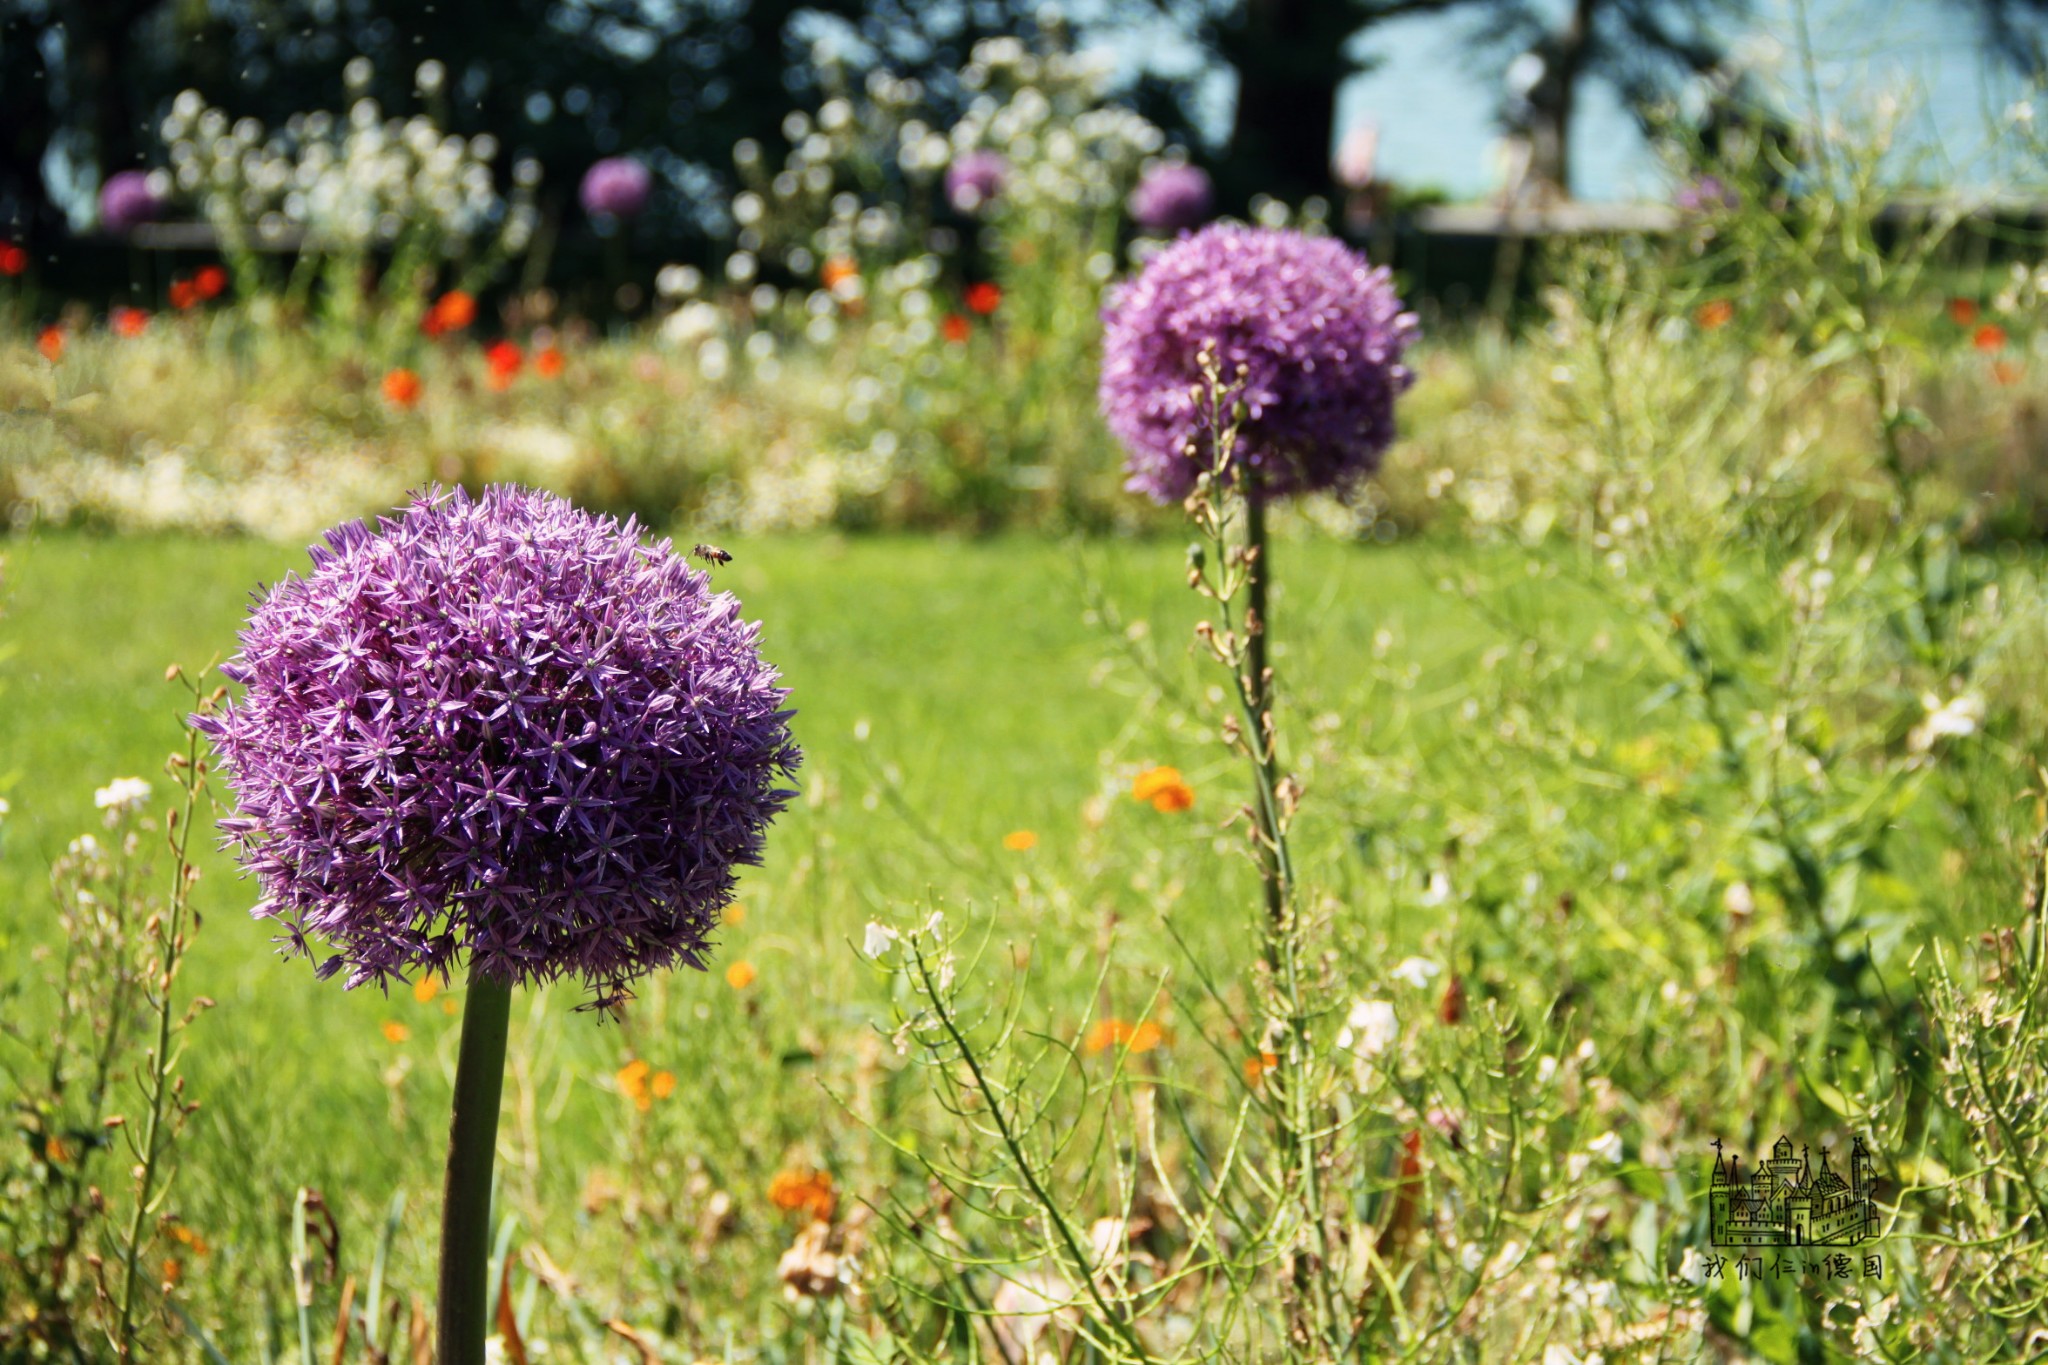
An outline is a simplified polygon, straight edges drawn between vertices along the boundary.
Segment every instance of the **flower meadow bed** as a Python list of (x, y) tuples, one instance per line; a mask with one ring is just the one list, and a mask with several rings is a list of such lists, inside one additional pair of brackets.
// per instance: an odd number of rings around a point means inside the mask
[[(529, 244), (524, 199), (493, 197), (493, 152), (365, 109), (268, 134), (181, 100), (165, 172), (108, 186), (107, 220), (161, 213), (165, 178), (203, 203), (231, 258), (173, 283), (172, 314), (48, 322), (9, 357), (6, 739), (2, 1024), (16, 1142), (0, 1158), (0, 1349), (7, 1359), (272, 1361), (1197, 1360), (2011, 1359), (2048, 1340), (2043, 1186), (2048, 768), (2037, 674), (2048, 626), (2029, 469), (2035, 268), (1987, 265), (1960, 200), (1886, 227), (1882, 142), (1731, 137), (1682, 196), (1679, 234), (1554, 252), (1538, 329), (1427, 343), (1393, 276), (1321, 232), (1317, 212), (1211, 225), (1199, 174), (1069, 63), (985, 45), (962, 85), (985, 90), (944, 134), (886, 77), (792, 117), (786, 165), (745, 146), (723, 281), (673, 266), (656, 327), (598, 342), (528, 288), (486, 319), (469, 273)], [(609, 158), (580, 187), (593, 221), (642, 212), (646, 169)], [(253, 242), (304, 229), (292, 275), (276, 279)], [(377, 194), (349, 200), (325, 171), (363, 162)], [(905, 527), (984, 532), (978, 540), (824, 534)], [(312, 561), (225, 530), (312, 536)]]

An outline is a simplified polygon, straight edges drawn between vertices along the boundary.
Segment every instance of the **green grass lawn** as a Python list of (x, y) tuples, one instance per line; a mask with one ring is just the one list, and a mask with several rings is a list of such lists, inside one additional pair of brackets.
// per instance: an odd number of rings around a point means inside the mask
[[(1228, 1087), (1241, 1038), (1208, 1055), (1195, 967), (1239, 993), (1258, 916), (1255, 883), (1226, 824), (1245, 786), (1212, 729), (1214, 674), (1185, 647), (1199, 610), (1176, 542), (797, 538), (734, 542), (718, 583), (737, 592), (793, 691), (803, 794), (771, 834), (766, 866), (749, 872), (711, 971), (653, 978), (620, 1023), (579, 1012), (573, 985), (521, 995), (500, 1151), (507, 1206), (555, 1260), (619, 1288), (620, 1302), (664, 1303), (665, 1247), (693, 1234), (634, 1227), (604, 1190), (646, 1186), (671, 1214), (729, 1190), (740, 1221), (691, 1263), (699, 1316), (746, 1335), (751, 1315), (778, 1312), (772, 1266), (790, 1231), (762, 1194), (777, 1168), (817, 1165), (856, 1193), (889, 1187), (906, 1169), (869, 1127), (910, 1143), (931, 1119), (924, 1082), (889, 1047), (890, 985), (853, 951), (868, 920), (909, 923), (942, 906), (984, 951), (962, 969), (977, 991), (1020, 1000), (1033, 1027), (1073, 1040), (1090, 1014), (1137, 1018), (1162, 997), (1176, 1063), (1196, 1086)], [(1739, 1130), (1801, 1105), (1796, 1085), (1755, 1108), (1754, 1067), (1797, 1066), (1806, 996), (1783, 920), (1768, 905), (1733, 939), (1722, 908), (1717, 812), (1685, 791), (1708, 762), (1699, 716), (1632, 645), (1625, 620), (1544, 555), (1424, 542), (1369, 548), (1304, 536), (1279, 543), (1278, 655), (1292, 764), (1310, 791), (1296, 849), (1337, 982), (1402, 998), (1386, 967), (1411, 952), (1446, 964), (1532, 1026), (1592, 1040), (1610, 1088), (1571, 1143), (1614, 1126), (1653, 1144)], [(209, 850), (197, 902), (206, 919), (183, 986), (220, 1003), (195, 1026), (185, 1070), (201, 1103), (169, 1209), (213, 1243), (197, 1308), (227, 1336), (248, 1335), (247, 1304), (278, 1322), (290, 1200), (300, 1184), (327, 1192), (359, 1259), (393, 1193), (409, 1197), (393, 1283), (426, 1288), (456, 1035), (454, 1001), (317, 983), (308, 964), (273, 960), (270, 927), (247, 918), (254, 888)], [(155, 779), (180, 734), (178, 694), (163, 672), (230, 654), (251, 590), (304, 564), (303, 552), (262, 542), (51, 535), (5, 541), (0, 789), (12, 808), (0, 841), (0, 979), (28, 992), (0, 1006), (33, 1024), (52, 923), (45, 868), (75, 834), (98, 829), (92, 790), (120, 775)], [(1958, 937), (2006, 913), (1958, 870), (1937, 808), (1885, 876), (1902, 888), (1901, 954), (1937, 933)], [(1128, 799), (1130, 774), (1156, 762), (1180, 767), (1198, 793), (1193, 811), (1169, 816)], [(678, 1077), (675, 1095), (636, 1111), (613, 1074), (636, 1056)], [(1489, 585), (1476, 604), (1451, 588), (1472, 577)], [(739, 990), (723, 974), (740, 961), (756, 974)]]
[[(744, 879), (744, 921), (729, 928), (713, 972), (654, 981), (622, 1029), (571, 1011), (575, 990), (560, 987), (515, 1017), (535, 1073), (514, 1083), (515, 1101), (545, 1108), (523, 1157), (536, 1196), (568, 1202), (621, 1136), (611, 1071), (635, 1054), (688, 1079), (687, 1125), (703, 1153), (746, 1152), (738, 1185), (791, 1152), (843, 1166), (852, 1141), (828, 1089), (843, 1081), (885, 1002), (850, 948), (868, 918), (908, 918), (928, 903), (983, 906), (1004, 942), (1033, 944), (1035, 992), (1071, 1020), (1087, 1008), (1110, 926), (1126, 925), (1114, 1007), (1135, 1015), (1174, 956), (1157, 929), (1157, 911), (1174, 905), (1193, 942), (1237, 961), (1251, 881), (1208, 856), (1210, 834), (1240, 798), (1238, 771), (1188, 704), (1213, 684), (1182, 647), (1197, 613), (1177, 543), (814, 539), (730, 543), (737, 560), (717, 575), (765, 625), (764, 648), (794, 691), (804, 794), (772, 834), (767, 864)], [(75, 834), (97, 828), (92, 790), (117, 776), (160, 777), (179, 732), (179, 692), (162, 677), (172, 661), (191, 668), (231, 652), (252, 589), (304, 564), (303, 552), (255, 541), (50, 535), (7, 542), (0, 765), (11, 810), (0, 849), (0, 971), (33, 980), (50, 921), (44, 868)], [(192, 1035), (189, 1082), (204, 1103), (178, 1196), (192, 1222), (237, 1221), (222, 1172), (254, 1171), (277, 1208), (301, 1182), (329, 1191), (358, 1219), (400, 1189), (424, 1198), (435, 1186), (456, 1020), (437, 1002), (316, 982), (307, 963), (273, 961), (270, 927), (245, 915), (255, 895), (223, 855), (207, 853), (198, 903), (206, 918), (185, 986), (221, 1002)], [(1282, 545), (1287, 575), (1278, 598), (1289, 690), (1310, 715), (1362, 707), (1373, 685), (1376, 631), (1429, 665), (1401, 724), (1454, 733), (1459, 674), (1492, 642), (1492, 630), (1430, 588), (1432, 553), (1307, 541)], [(1189, 816), (1164, 816), (1127, 799), (1129, 771), (1156, 762), (1182, 767), (1199, 794)], [(738, 959), (758, 969), (740, 1009), (719, 970)], [(1311, 846), (1340, 866), (1351, 856), (1335, 823)], [(1091, 581), (1122, 615), (1107, 626), (1091, 612)], [(1130, 651), (1156, 655), (1165, 695), (1142, 675)], [(1026, 853), (1002, 846), (1016, 829), (1039, 836)], [(1339, 724), (1343, 737), (1369, 733), (1355, 714)], [(387, 1021), (407, 1027), (406, 1043), (385, 1040)]]

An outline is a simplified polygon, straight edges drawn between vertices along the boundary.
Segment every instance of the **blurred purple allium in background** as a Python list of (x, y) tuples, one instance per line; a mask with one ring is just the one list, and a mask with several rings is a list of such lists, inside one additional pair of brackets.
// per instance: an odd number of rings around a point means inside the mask
[(948, 202), (959, 213), (974, 213), (1000, 192), (1009, 172), (1008, 162), (999, 154), (985, 149), (967, 151), (956, 157), (948, 167), (944, 179), (944, 188)]
[(583, 176), (579, 192), (580, 202), (587, 213), (625, 219), (637, 216), (645, 207), (651, 193), (652, 177), (645, 164), (628, 157), (609, 157), (594, 163)]
[(1718, 211), (1731, 211), (1740, 207), (1740, 197), (1718, 177), (1710, 174), (1700, 176), (1680, 188), (1674, 196), (1674, 205), (1685, 212), (1700, 213)]
[(99, 199), (99, 215), (102, 228), (111, 233), (127, 233), (137, 226), (154, 220), (162, 209), (162, 201), (151, 185), (149, 174), (136, 168), (114, 173), (102, 187)]
[(799, 762), (776, 669), (764, 662), (738, 604), (662, 543), (642, 544), (637, 524), (596, 517), (550, 495), (502, 485), (480, 495), (427, 493), (371, 531), (359, 522), (329, 531), (307, 577), (289, 576), (256, 603), (226, 673), (246, 694), (200, 725), (216, 744), (240, 810), (221, 827), (263, 889), (256, 915), (286, 925), (287, 952), (308, 952), (309, 934), (334, 947), (319, 975), (347, 969), (349, 986), (450, 969), (456, 956), (505, 984), (578, 976), (605, 998), (639, 975), (677, 961), (699, 967), (740, 865), (758, 862), (767, 826), (794, 793), (783, 785)]
[(1186, 497), (1209, 455), (1200, 353), (1213, 343), (1224, 382), (1247, 411), (1238, 431), (1231, 476), (1250, 472), (1266, 494), (1348, 489), (1375, 471), (1394, 434), (1394, 402), (1414, 378), (1401, 357), (1419, 330), (1391, 286), (1389, 275), (1333, 239), (1220, 223), (1182, 238), (1152, 257), (1138, 277), (1113, 289), (1107, 309), (1100, 401), (1107, 423), (1128, 449), (1128, 487), (1165, 504)]
[(1174, 162), (1156, 166), (1143, 175), (1129, 197), (1127, 208), (1132, 219), (1142, 230), (1158, 233), (1171, 233), (1199, 226), (1209, 218), (1214, 199), (1213, 184), (1208, 174), (1197, 166)]

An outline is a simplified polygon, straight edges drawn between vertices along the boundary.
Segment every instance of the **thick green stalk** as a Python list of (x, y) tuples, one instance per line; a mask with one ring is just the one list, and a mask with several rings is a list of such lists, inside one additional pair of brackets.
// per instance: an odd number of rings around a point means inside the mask
[(510, 988), (473, 969), (469, 981), (456, 1074), (444, 1200), (438, 1310), (437, 1365), (483, 1365), (490, 1322), (488, 1307), (488, 1263), (491, 1250), (491, 1205), (495, 1145), (503, 1083), (511, 995)]

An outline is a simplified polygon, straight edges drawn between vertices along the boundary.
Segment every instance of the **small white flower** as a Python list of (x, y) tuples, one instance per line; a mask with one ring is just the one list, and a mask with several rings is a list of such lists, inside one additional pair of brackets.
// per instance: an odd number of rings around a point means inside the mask
[(863, 943), (863, 953), (870, 958), (880, 958), (889, 952), (895, 945), (900, 937), (898, 931), (879, 922), (870, 921), (866, 926)]
[(11, 806), (4, 798), (0, 798), (0, 820), (4, 820), (11, 812)]
[(1622, 1160), (1624, 1153), (1624, 1143), (1618, 1133), (1610, 1131), (1588, 1142), (1587, 1149), (1594, 1155), (1618, 1165)]
[(1679, 1278), (1693, 1284), (1702, 1284), (1704, 1279), (1705, 1263), (1703, 1258), (1696, 1247), (1687, 1247), (1677, 1273)]
[(1723, 901), (1724, 908), (1731, 917), (1739, 919), (1746, 919), (1754, 913), (1755, 903), (1753, 891), (1745, 881), (1737, 881), (1729, 884), (1724, 892)]
[(1984, 704), (1981, 698), (1974, 695), (1962, 694), (1944, 702), (1935, 694), (1926, 694), (1922, 700), (1927, 713), (1923, 722), (1912, 731), (1907, 741), (1914, 752), (1927, 753), (1940, 739), (1967, 737), (1978, 730), (1984, 717)]
[(1426, 988), (1434, 977), (1442, 972), (1441, 965), (1429, 960), (1412, 956), (1405, 959), (1391, 970), (1391, 976), (1418, 989)]
[(118, 778), (94, 792), (95, 807), (106, 813), (106, 820), (111, 824), (149, 799), (151, 789), (146, 781), (138, 777)]
[(928, 918), (923, 927), (922, 932), (935, 937), (939, 936), (944, 926), (943, 915), (942, 911), (934, 910)]
[(1337, 1046), (1351, 1050), (1362, 1059), (1371, 1059), (1384, 1053), (1399, 1039), (1400, 1027), (1393, 1004), (1382, 1000), (1361, 1000), (1353, 1006), (1337, 1039)]
[(1432, 907), (1444, 904), (1452, 897), (1452, 887), (1446, 873), (1440, 870), (1432, 873), (1425, 890), (1420, 899), (1420, 904), (1426, 907)]

